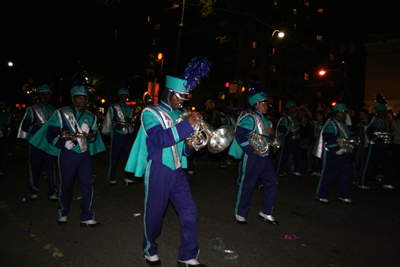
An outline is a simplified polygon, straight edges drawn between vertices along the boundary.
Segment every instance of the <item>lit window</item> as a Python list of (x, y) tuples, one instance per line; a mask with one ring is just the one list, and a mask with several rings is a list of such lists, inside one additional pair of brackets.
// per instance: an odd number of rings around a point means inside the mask
[(323, 8), (318, 8), (318, 13), (324, 14), (323, 13)]
[(293, 24), (293, 29), (296, 30), (297, 28), (297, 24)]
[(319, 41), (323, 41), (323, 36), (321, 35), (317, 35), (316, 39)]
[(293, 14), (296, 15), (297, 15), (297, 9), (293, 9)]
[(334, 54), (330, 54), (330, 59), (333, 60), (334, 60)]
[(274, 0), (274, 5), (277, 6), (278, 4), (278, 0)]
[(148, 21), (149, 23), (150, 21), (150, 17), (149, 15), (147, 19)]
[(178, 8), (179, 7), (179, 3), (172, 3), (172, 9)]
[(258, 65), (259, 63), (257, 58), (253, 58), (252, 61), (252, 67), (258, 67)]
[(253, 49), (257, 49), (258, 48), (257, 44), (258, 45), (257, 41), (253, 41), (252, 43), (252, 47)]
[(304, 4), (307, 6), (309, 6), (309, 1), (308, 0), (304, 0)]
[(160, 24), (156, 24), (154, 27), (154, 30), (160, 30)]
[(271, 72), (276, 72), (277, 68), (276, 64), (270, 64), (270, 68), (269, 68)]
[(304, 73), (304, 80), (307, 80), (308, 82), (309, 78), (309, 74), (308, 73)]
[(273, 47), (271, 52), (273, 56), (274, 55), (276, 54), (276, 51), (275, 47)]

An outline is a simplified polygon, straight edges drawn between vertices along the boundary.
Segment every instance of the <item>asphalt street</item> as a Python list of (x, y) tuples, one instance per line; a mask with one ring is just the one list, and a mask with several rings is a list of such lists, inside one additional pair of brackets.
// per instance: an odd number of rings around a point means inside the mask
[[(262, 189), (255, 188), (247, 225), (239, 225), (234, 219), (235, 202), (238, 188), (234, 184), (236, 164), (229, 164), (226, 169), (220, 169), (218, 163), (198, 159), (194, 175), (189, 177), (192, 193), (199, 213), (198, 228), (200, 248), (199, 261), (210, 267), (252, 266), (259, 267), (325, 266), (329, 267), (356, 266), (400, 266), (400, 190), (384, 190), (379, 183), (372, 184), (370, 190), (362, 190), (353, 185), (350, 191), (354, 204), (347, 204), (337, 201), (332, 187), (329, 205), (314, 201), (318, 178), (305, 173), (299, 179), (290, 174), (279, 178), (278, 193), (273, 215), (280, 225), (274, 226), (258, 220), (257, 216), (262, 206)], [(57, 225), (57, 204), (47, 201), (47, 184), (41, 176), (38, 201), (31, 201), (29, 196), (28, 147), (26, 143), (18, 143), (6, 158), (5, 176), (0, 180), (0, 235), (0, 266), (146, 266), (141, 247), (143, 232), (143, 209), (144, 195), (142, 182), (129, 187), (123, 184), (124, 166), (122, 157), (118, 169), (116, 186), (109, 186), (107, 179), (109, 160), (109, 150), (93, 157), (94, 179), (94, 197), (92, 210), (96, 213), (95, 219), (103, 224), (98, 228), (84, 228), (79, 225), (80, 203), (80, 188), (76, 182), (67, 225)], [(159, 256), (164, 267), (176, 266), (180, 241), (178, 217), (171, 204), (165, 215), (162, 232), (157, 241), (159, 245)], [(400, 188), (398, 179), (395, 185)]]

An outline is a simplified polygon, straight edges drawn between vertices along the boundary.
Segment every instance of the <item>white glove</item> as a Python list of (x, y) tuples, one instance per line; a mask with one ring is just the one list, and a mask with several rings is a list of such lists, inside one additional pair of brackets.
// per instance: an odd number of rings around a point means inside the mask
[(337, 155), (342, 155), (344, 151), (345, 150), (341, 149), (335, 152)]
[(65, 147), (66, 148), (69, 150), (71, 150), (75, 145), (73, 141), (69, 140), (67, 142), (66, 140)]
[(352, 122), (349, 114), (347, 112), (345, 122), (348, 126), (352, 126)]
[(87, 123), (83, 123), (81, 127), (81, 130), (85, 133), (87, 134), (87, 132), (88, 134), (90, 129)]

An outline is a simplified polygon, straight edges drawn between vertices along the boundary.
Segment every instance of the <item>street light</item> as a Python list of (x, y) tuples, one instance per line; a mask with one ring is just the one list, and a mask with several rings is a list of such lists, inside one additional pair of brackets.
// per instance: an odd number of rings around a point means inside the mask
[(338, 72), (343, 73), (344, 77), (345, 89), (346, 89), (347, 82), (346, 71), (341, 70), (337, 69), (332, 69), (324, 70), (326, 69), (322, 69), (317, 73), (321, 76), (323, 76), (328, 72)]
[(267, 65), (267, 71), (266, 80), (268, 90), (269, 88), (269, 78), (270, 68), (270, 64), (272, 53), (271, 49), (272, 47), (272, 42), (273, 38), (277, 33), (277, 35), (279, 38), (283, 38), (285, 36), (284, 32), (282, 32), (278, 30), (274, 30), (271, 35), (270, 40), (269, 38), (268, 48)]
[(13, 62), (9, 61), (11, 62), (8, 62), (8, 66), (11, 67), (13, 66)]

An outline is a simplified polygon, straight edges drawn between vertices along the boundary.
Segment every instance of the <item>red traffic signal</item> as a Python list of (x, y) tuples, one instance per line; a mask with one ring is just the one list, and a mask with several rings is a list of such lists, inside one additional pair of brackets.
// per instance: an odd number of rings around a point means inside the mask
[(162, 61), (163, 59), (163, 54), (164, 53), (161, 52), (157, 53), (156, 60), (157, 61)]

